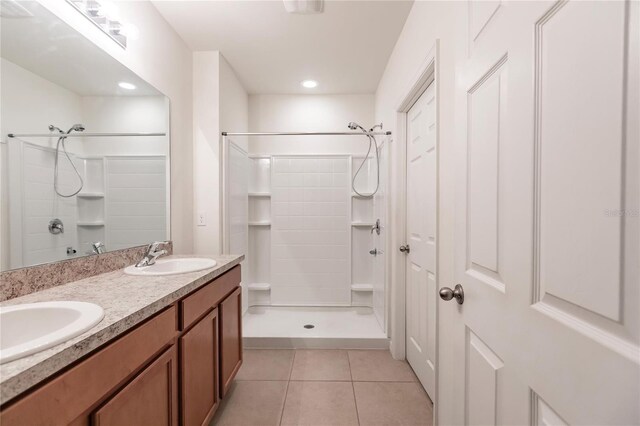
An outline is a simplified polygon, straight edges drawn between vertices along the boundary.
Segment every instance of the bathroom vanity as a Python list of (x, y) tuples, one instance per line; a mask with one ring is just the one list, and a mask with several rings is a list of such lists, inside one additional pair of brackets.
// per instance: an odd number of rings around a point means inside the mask
[(209, 423), (242, 363), (240, 263), (242, 256), (229, 257), (212, 270), (165, 277), (130, 277), (119, 271), (102, 275), (16, 299), (41, 300), (66, 293), (80, 295), (105, 307), (105, 317), (102, 323), (67, 344), (2, 365), (3, 404), (0, 410), (0, 423), (5, 426), (55, 424), (94, 425), (205, 425)]

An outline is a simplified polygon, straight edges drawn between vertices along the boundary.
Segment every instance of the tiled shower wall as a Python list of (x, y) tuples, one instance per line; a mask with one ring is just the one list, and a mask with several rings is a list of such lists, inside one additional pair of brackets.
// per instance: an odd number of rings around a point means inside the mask
[(271, 300), (272, 304), (295, 305), (351, 305), (350, 227), (350, 178), (348, 157), (318, 157), (308, 158), (279, 156), (273, 159), (272, 178), (272, 219), (271, 252), (272, 265)]
[(134, 156), (130, 157), (106, 157), (106, 186), (105, 190), (106, 202), (105, 217), (107, 250), (114, 250), (139, 245), (146, 242), (161, 241), (167, 239), (167, 179), (166, 174), (167, 162), (165, 156)]
[[(14, 218), (21, 220), (24, 234), (18, 233), (20, 226), (16, 220), (11, 226), (15, 226), (11, 249), (13, 253), (21, 255), (11, 258), (11, 267), (18, 267), (55, 261), (67, 258), (67, 247), (77, 248), (77, 202), (76, 197), (64, 198), (56, 195), (53, 189), (54, 159), (55, 149), (24, 143), (22, 150), (22, 160), (18, 157), (13, 157), (14, 165), (21, 167), (21, 178), (16, 179), (23, 187), (11, 186), (11, 193)], [(65, 195), (77, 191), (79, 181), (66, 156), (61, 154), (59, 164), (59, 191)], [(48, 229), (49, 221), (55, 218), (62, 220), (64, 227), (64, 233), (55, 235), (51, 234)], [(82, 172), (82, 167), (74, 154), (70, 153), (70, 157), (76, 164), (77, 169)]]

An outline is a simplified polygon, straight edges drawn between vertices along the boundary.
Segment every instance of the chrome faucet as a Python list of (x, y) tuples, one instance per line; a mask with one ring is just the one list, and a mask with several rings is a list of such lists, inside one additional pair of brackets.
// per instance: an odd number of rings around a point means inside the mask
[(106, 248), (104, 243), (100, 241), (96, 241), (91, 244), (92, 249), (91, 254), (102, 254), (106, 252)]
[(159, 250), (160, 247), (168, 244), (168, 241), (160, 242), (157, 241), (150, 244), (147, 248), (146, 252), (144, 256), (135, 266), (138, 267), (143, 267), (150, 266), (155, 264), (157, 258), (168, 254), (167, 250), (163, 249)]
[(380, 235), (381, 231), (381, 226), (380, 219), (377, 219), (375, 223), (372, 227), (371, 230), (371, 234), (375, 233), (373, 232), (375, 231), (377, 235)]

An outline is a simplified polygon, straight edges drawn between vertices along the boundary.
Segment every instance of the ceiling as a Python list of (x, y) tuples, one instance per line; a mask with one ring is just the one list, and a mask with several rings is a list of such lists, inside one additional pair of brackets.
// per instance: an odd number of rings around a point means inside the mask
[[(1, 16), (0, 21), (0, 56), (22, 67), (81, 96), (135, 96), (162, 95), (156, 89), (45, 8), (36, 1), (24, 1), (19, 2), (31, 16), (18, 18)], [(136, 86), (136, 90), (124, 90), (118, 86), (118, 82), (129, 82)]]
[[(153, 0), (154, 5), (193, 51), (219, 50), (231, 65), (249, 94), (324, 93), (374, 93), (412, 5), (411, 1), (396, 0), (382, 1), (326, 1), (323, 14), (311, 15), (288, 14), (281, 0), (247, 1)], [(306, 79), (318, 80), (319, 84), (316, 89), (304, 89), (299, 83)]]

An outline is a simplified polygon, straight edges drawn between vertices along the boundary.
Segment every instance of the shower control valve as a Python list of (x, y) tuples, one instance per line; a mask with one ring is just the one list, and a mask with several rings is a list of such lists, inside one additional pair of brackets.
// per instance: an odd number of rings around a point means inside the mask
[(62, 221), (60, 219), (56, 218), (57, 219), (53, 219), (49, 222), (48, 229), (50, 233), (55, 235), (59, 234), (64, 233), (64, 225)]

